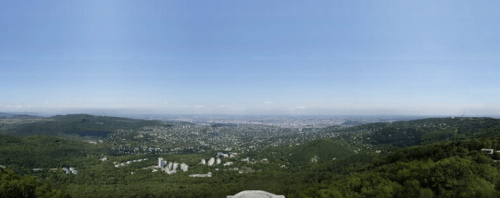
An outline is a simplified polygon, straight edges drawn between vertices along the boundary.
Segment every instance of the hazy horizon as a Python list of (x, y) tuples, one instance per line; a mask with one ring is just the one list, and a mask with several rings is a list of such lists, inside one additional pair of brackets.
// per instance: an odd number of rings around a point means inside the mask
[(295, 1), (253, 1), (245, 2), (223, 1), (197, 2), (175, 1), (149, 1), (145, 2), (125, 1), (6, 1), (0, 3), (0, 73), (0, 112), (68, 112), (119, 111), (129, 113), (196, 114), (271, 114), (314, 115), (318, 114), (452, 116), (500, 115), (500, 66), (500, 41), (496, 33), (500, 31), (500, 26), (497, 21), (500, 2), (436, 1), (403, 2), (399, 1), (370, 2), (328, 1), (303, 2)]

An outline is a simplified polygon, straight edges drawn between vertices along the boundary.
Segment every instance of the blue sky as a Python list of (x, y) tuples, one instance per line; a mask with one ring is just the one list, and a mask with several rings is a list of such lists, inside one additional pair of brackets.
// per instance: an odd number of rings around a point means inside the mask
[(499, 15), (500, 1), (372, 1), (361, 2), (345, 1), (229, 1), (0, 1), (0, 111), (62, 111), (70, 109), (116, 109), (168, 113), (213, 113), (382, 114), (455, 115), (466, 110), (472, 114), (485, 114), (498, 115), (500, 111), (500, 62)]

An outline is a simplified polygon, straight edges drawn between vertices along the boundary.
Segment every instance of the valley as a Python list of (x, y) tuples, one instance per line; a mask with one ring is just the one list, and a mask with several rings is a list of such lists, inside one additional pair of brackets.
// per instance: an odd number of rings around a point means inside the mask
[[(491, 118), (431, 118), (406, 121), (378, 122), (356, 125), (331, 125), (319, 128), (289, 128), (258, 124), (202, 124), (153, 120), (145, 120), (77, 114), (51, 117), (2, 119), (0, 146), (0, 165), (5, 169), (21, 175), (30, 175), (72, 197), (93, 197), (99, 195), (106, 197), (146, 197), (150, 196), (185, 197), (219, 197), (240, 192), (246, 189), (259, 189), (289, 197), (299, 197), (311, 188), (332, 189), (336, 182), (352, 179), (351, 174), (375, 174), (386, 166), (393, 166), (402, 162), (431, 163), (424, 160), (432, 159), (431, 166), (443, 159), (470, 160), (496, 170), (497, 165), (492, 159), (480, 151), (484, 148), (500, 149), (496, 141), (500, 131), (500, 120)], [(395, 182), (394, 192), (402, 192), (406, 179), (399, 181), (401, 188)], [(339, 190), (337, 185), (338, 193), (356, 193), (356, 188)], [(423, 193), (441, 193), (440, 189), (430, 188)], [(448, 150), (449, 144), (458, 145), (459, 150)], [(439, 149), (438, 156), (429, 150)], [(159, 158), (165, 161), (159, 164)], [(413, 153), (401, 155), (406, 152)]]

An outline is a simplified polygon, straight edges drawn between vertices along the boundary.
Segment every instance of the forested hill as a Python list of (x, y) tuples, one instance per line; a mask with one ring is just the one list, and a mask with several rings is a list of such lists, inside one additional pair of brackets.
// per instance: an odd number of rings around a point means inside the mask
[(0, 168), (0, 197), (24, 197), (29, 198), (33, 197), (50, 198), (69, 198), (70, 196), (61, 192), (61, 191), (56, 189), (52, 189), (49, 183), (43, 183), (31, 176), (27, 175), (21, 176), (16, 174), (9, 170), (5, 170), (2, 168)]
[(26, 123), (18, 123), (14, 122), (2, 125), (0, 133), (14, 135), (41, 135), (62, 136), (75, 133), (77, 134), (82, 133), (87, 133), (91, 134), (98, 133), (106, 134), (118, 129), (131, 130), (135, 130), (145, 126), (173, 126), (174, 122), (169, 122), (153, 120), (144, 120), (124, 118), (119, 117), (97, 116), (82, 114), (76, 114), (72, 115), (58, 115), (47, 118), (39, 119)]
[(500, 137), (432, 143), (427, 145), (408, 147), (386, 156), (354, 155), (352, 157), (339, 160), (311, 169), (308, 176), (309, 182), (316, 183), (313, 187), (305, 187), (292, 197), (493, 197), (500, 197), (500, 162), (496, 161), (500, 159), (500, 153), (495, 152), (494, 156), (489, 156), (482, 152), (481, 148), (490, 148), (498, 151), (500, 147)]
[(37, 118), (41, 116), (30, 115), (24, 114), (13, 114), (0, 112), (0, 119), (22, 119)]
[(315, 140), (293, 147), (290, 151), (290, 162), (296, 164), (304, 164), (313, 162), (327, 162), (332, 160), (332, 159), (345, 157), (347, 156), (354, 155), (355, 153), (342, 145), (341, 143), (335, 142), (331, 140), (327, 140), (319, 139), (320, 140)]
[(500, 134), (500, 119), (481, 117), (450, 117), (448, 118), (432, 118), (408, 121), (386, 122), (373, 123), (345, 128), (330, 128), (329, 130), (333, 132), (351, 132), (360, 133), (364, 136), (366, 143), (377, 145), (391, 144), (397, 146), (408, 146), (426, 144), (448, 140), (461, 140), (482, 137), (492, 137)]
[(76, 159), (86, 157), (90, 155), (97, 156), (110, 154), (110, 150), (106, 145), (100, 144), (93, 145), (82, 141), (69, 140), (57, 137), (43, 136), (13, 136), (0, 134), (0, 164), (9, 166), (10, 167), (17, 172), (23, 172), (22, 169), (28, 170), (34, 168), (49, 168), (65, 166), (77, 166), (80, 162)]
[(7, 117), (15, 115), (16, 114), (12, 114), (0, 112), (0, 117)]

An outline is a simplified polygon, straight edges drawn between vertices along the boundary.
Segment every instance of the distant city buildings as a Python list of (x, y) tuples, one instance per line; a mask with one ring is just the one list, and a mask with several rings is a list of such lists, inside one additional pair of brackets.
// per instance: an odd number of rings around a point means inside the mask
[(229, 155), (221, 152), (218, 152), (216, 156), (217, 158), (222, 156), (222, 157), (226, 158), (230, 156)]

